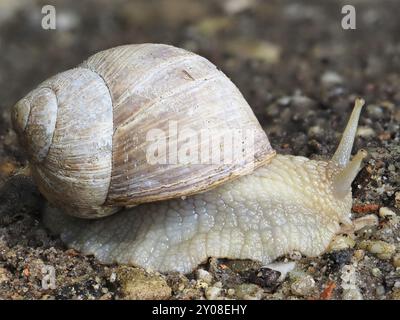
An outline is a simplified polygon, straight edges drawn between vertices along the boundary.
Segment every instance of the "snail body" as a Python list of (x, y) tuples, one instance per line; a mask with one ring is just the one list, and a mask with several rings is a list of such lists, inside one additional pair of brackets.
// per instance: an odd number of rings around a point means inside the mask
[[(13, 112), (14, 127), (29, 156), (34, 178), (42, 192), (51, 204), (44, 210), (43, 219), (46, 226), (57, 234), (70, 246), (87, 254), (93, 254), (104, 263), (126, 263), (163, 271), (177, 271), (188, 272), (211, 256), (257, 260), (267, 263), (286, 253), (297, 250), (308, 256), (315, 256), (325, 251), (333, 236), (340, 231), (341, 224), (349, 225), (352, 200), (351, 184), (366, 153), (361, 151), (349, 162), (351, 151), (363, 100), (357, 101), (336, 153), (331, 160), (319, 161), (288, 155), (276, 155), (250, 108), (238, 90), (228, 78), (206, 59), (184, 50), (164, 45), (144, 44), (113, 48), (94, 55), (77, 68), (62, 73), (46, 81), (17, 103)], [(145, 156), (146, 132), (153, 128), (167, 130), (168, 120), (192, 127), (196, 133), (200, 129), (228, 128), (251, 129), (254, 134), (254, 152), (234, 163), (191, 164), (183, 163), (149, 165)], [(80, 219), (108, 216), (100, 219)], [(246, 144), (244, 137), (239, 144)]]

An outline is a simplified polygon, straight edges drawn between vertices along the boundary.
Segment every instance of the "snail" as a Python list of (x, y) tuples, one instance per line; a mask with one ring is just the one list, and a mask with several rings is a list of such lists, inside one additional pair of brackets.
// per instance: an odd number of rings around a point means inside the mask
[[(357, 99), (339, 146), (331, 159), (324, 161), (310, 160), (302, 156), (280, 155), (275, 152), (247, 102), (227, 76), (208, 60), (196, 54), (169, 45), (157, 44), (140, 44), (115, 47), (95, 54), (75, 68), (58, 74), (45, 81), (15, 104), (12, 111), (12, 122), (21, 144), (28, 156), (33, 178), (48, 202), (43, 214), (43, 223), (69, 246), (87, 254), (93, 254), (100, 262), (130, 264), (163, 272), (172, 271), (189, 272), (210, 257), (217, 257), (258, 260), (266, 264), (283, 255), (295, 250), (307, 256), (318, 256), (326, 250), (333, 236), (352, 223), (350, 218), (352, 202), (351, 185), (367, 153), (362, 149), (349, 161), (359, 118), (364, 101)], [(163, 158), (173, 150), (195, 143), (191, 137), (201, 131), (236, 130), (250, 130), (252, 137), (238, 135), (235, 139), (242, 148), (236, 149), (226, 140), (220, 141), (214, 149), (242, 153), (238, 161), (222, 161), (199, 163), (169, 159), (166, 163), (149, 161), (149, 132), (164, 133), (169, 146), (154, 153)], [(172, 122), (180, 133), (191, 128), (192, 135), (173, 135), (170, 131)], [(252, 152), (240, 152), (248, 146)], [(202, 140), (194, 149), (205, 145)], [(226, 155), (220, 151), (220, 160)]]

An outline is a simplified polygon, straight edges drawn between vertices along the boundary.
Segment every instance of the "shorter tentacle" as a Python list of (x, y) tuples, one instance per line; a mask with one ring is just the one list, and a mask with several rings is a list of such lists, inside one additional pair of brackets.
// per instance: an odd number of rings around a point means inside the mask
[(352, 182), (358, 173), (360, 169), (362, 161), (367, 155), (367, 151), (361, 148), (349, 163), (343, 168), (341, 172), (337, 174), (334, 178), (333, 185), (333, 189), (334, 195), (340, 198), (345, 197), (348, 193)]

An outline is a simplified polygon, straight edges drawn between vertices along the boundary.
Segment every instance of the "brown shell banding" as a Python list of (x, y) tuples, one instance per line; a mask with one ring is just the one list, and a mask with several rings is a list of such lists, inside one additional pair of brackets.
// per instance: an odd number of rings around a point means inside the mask
[[(253, 169), (268, 162), (275, 154), (270, 145), (267, 136), (260, 126), (251, 109), (235, 85), (207, 59), (184, 50), (167, 45), (153, 44), (142, 44), (117, 47), (97, 53), (83, 63), (81, 67), (90, 69), (103, 79), (112, 95), (113, 115), (113, 148), (111, 181), (109, 191), (105, 205), (133, 205), (145, 202), (160, 200), (189, 195), (212, 188), (233, 177), (248, 173)], [(245, 159), (243, 163), (223, 164), (198, 164), (194, 165), (176, 164), (150, 165), (146, 158), (146, 134), (150, 129), (157, 128), (167, 133), (169, 121), (176, 121), (178, 128), (189, 128), (197, 132), (203, 129), (244, 129), (251, 128), (255, 133), (254, 155)], [(178, 149), (185, 142), (178, 140)]]

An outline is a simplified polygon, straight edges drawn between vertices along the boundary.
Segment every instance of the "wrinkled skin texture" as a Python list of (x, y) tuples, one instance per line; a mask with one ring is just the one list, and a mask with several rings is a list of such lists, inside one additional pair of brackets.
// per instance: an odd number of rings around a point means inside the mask
[(331, 188), (333, 179), (340, 169), (337, 164), (331, 161), (314, 161), (301, 157), (277, 155), (271, 163), (256, 170), (251, 174), (239, 178), (209, 191), (183, 199), (177, 199), (141, 205), (121, 212), (106, 218), (95, 220), (84, 220), (64, 215), (55, 209), (48, 207), (44, 214), (44, 222), (52, 231), (61, 235), (62, 240), (70, 246), (87, 254), (94, 254), (101, 262), (131, 264), (164, 272), (169, 271), (189, 272), (209, 257), (220, 257), (258, 260), (266, 264), (278, 257), (296, 249), (307, 256), (316, 256), (324, 252), (333, 236), (340, 231), (340, 223), (348, 224), (352, 202), (350, 187), (346, 196), (340, 199), (334, 196)]

